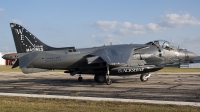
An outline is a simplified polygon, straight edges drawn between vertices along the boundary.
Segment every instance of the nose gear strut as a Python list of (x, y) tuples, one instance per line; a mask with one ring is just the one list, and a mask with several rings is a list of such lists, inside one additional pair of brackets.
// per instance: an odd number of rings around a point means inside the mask
[(112, 84), (112, 80), (110, 80), (109, 75), (110, 73), (109, 68), (109, 64), (105, 65), (107, 66), (107, 70), (106, 79), (106, 83), (107, 85), (111, 85)]

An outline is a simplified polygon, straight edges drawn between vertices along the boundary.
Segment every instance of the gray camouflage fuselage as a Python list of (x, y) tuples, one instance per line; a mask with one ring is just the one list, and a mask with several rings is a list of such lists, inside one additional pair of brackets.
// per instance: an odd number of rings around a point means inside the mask
[(17, 53), (4, 55), (3, 58), (6, 59), (16, 59), (16, 61), (12, 68), (19, 66), (24, 73), (33, 73), (45, 71), (50, 70), (59, 69), (66, 70), (65, 72), (72, 75), (79, 74), (93, 74), (97, 75), (101, 74), (120, 75), (129, 75), (147, 73), (156, 71), (162, 69), (166, 63), (167, 64), (174, 63), (184, 61), (190, 61), (197, 57), (197, 55), (189, 51), (170, 46), (169, 42), (165, 41), (160, 41), (156, 40), (145, 44), (135, 44), (113, 45), (105, 46), (89, 48), (75, 49), (75, 47), (54, 48), (47, 45), (42, 42), (27, 30), (23, 27), (17, 24), (11, 23), (11, 28), (17, 51)]

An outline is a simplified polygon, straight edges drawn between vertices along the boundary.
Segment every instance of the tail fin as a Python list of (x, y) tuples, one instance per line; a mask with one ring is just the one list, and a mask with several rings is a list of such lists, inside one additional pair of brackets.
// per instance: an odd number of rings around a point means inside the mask
[(14, 23), (10, 23), (10, 25), (12, 32), (15, 43), (16, 49), (17, 49), (17, 53), (24, 53), (34, 51), (47, 51), (56, 50), (71, 49), (75, 49), (75, 47), (70, 47), (56, 48), (49, 46), (44, 43), (37, 38), (27, 30), (23, 27), (19, 25)]
[(71, 49), (76, 49), (73, 47), (69, 47), (57, 48), (51, 47), (47, 45), (41, 41), (32, 34), (30, 32), (20, 25), (14, 23), (10, 23), (10, 25), (12, 32), (16, 48), (18, 54), (19, 53), (24, 53), (34, 51), (47, 51), (54, 50)]
[(38, 51), (47, 51), (52, 49), (53, 48), (45, 44), (37, 38), (27, 30), (23, 27), (19, 25), (14, 23), (10, 23), (10, 25), (12, 32), (15, 43), (16, 49), (18, 54), (19, 53), (23, 53), (33, 51), (33, 50)]

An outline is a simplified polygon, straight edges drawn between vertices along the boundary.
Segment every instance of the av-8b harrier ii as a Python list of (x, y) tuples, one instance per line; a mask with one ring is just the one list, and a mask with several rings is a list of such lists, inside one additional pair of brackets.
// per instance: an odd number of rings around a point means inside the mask
[(94, 80), (99, 83), (105, 83), (109, 85), (112, 83), (109, 76), (112, 75), (122, 76), (131, 75), (141, 74), (140, 79), (144, 82), (148, 81), (151, 74), (149, 73), (162, 69), (166, 63), (167, 64), (184, 61), (190, 61), (197, 57), (197, 55), (185, 49), (180, 49), (170, 45), (170, 43), (166, 41), (162, 41), (158, 40), (146, 43), (147, 44), (133, 44), (113, 45), (96, 47), (88, 48), (77, 49), (74, 47), (69, 47), (57, 48), (51, 47), (45, 44), (37, 38), (22, 26), (14, 23), (11, 23), (10, 25), (12, 32), (17, 52), (18, 53), (4, 55), (2, 58), (7, 59), (17, 59), (12, 67), (12, 69), (19, 66), (23, 73), (33, 73), (42, 72), (50, 70), (59, 69), (66, 70), (65, 73), (69, 73), (73, 76), (74, 75), (79, 74), (78, 80), (81, 81), (84, 79), (80, 75), (86, 74), (90, 74), (94, 75)]

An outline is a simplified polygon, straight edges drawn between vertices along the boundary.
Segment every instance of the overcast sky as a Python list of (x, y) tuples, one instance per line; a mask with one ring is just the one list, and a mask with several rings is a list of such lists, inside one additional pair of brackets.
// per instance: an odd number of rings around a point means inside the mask
[(168, 40), (172, 45), (187, 49), (200, 55), (200, 0), (128, 0), (0, 0), (0, 52), (11, 52), (16, 51), (9, 23), (12, 22), (20, 24), (23, 26), (42, 41), (47, 44), (54, 47), (61, 47), (74, 46), (77, 48), (82, 48), (106, 45), (111, 44), (128, 44), (126, 43), (141, 44), (154, 40)]

